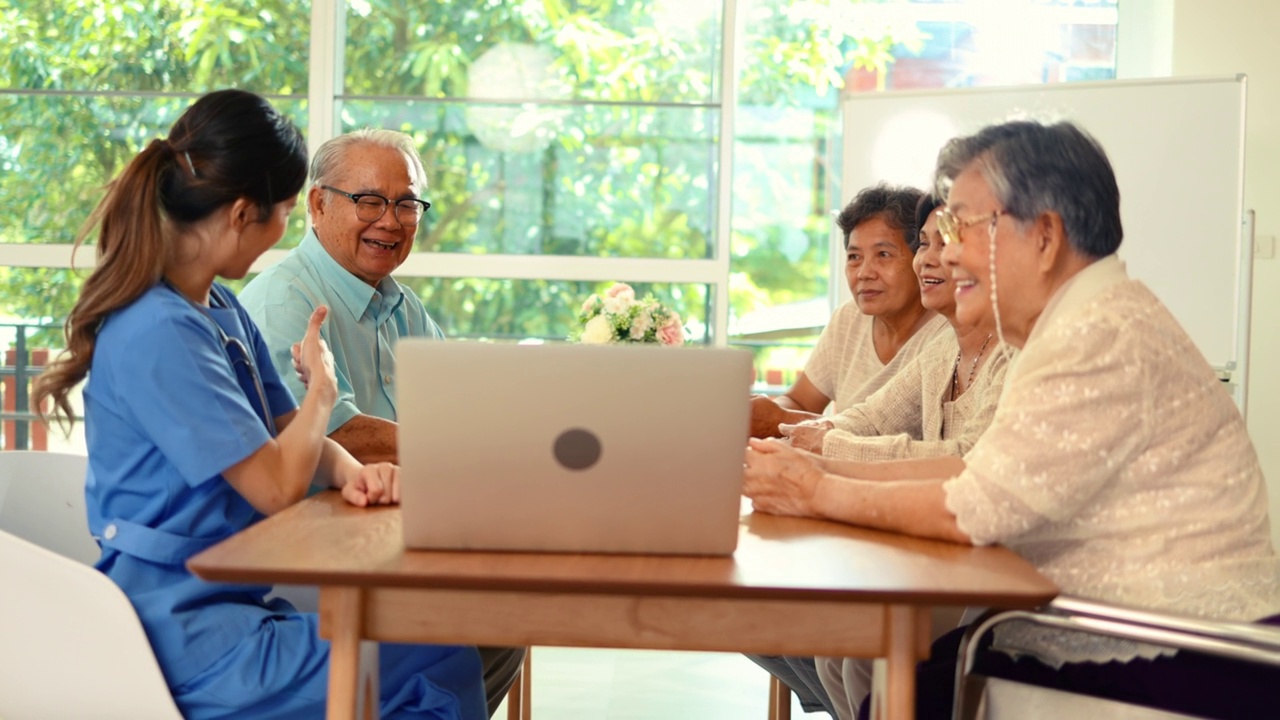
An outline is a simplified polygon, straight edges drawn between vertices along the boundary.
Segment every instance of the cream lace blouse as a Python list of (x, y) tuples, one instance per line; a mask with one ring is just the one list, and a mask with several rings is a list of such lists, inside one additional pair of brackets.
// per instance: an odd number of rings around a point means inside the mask
[(882, 386), (900, 369), (917, 356), (926, 343), (941, 333), (952, 333), (950, 325), (943, 316), (935, 315), (909, 339), (889, 363), (882, 363), (876, 354), (872, 336), (873, 318), (862, 313), (854, 301), (849, 301), (837, 309), (821, 335), (804, 368), (805, 375), (825, 396), (833, 400), (833, 412), (837, 413), (863, 400)]
[[(1030, 561), (1065, 592), (1093, 599), (1224, 620), (1252, 620), (1280, 611), (1280, 583), (1271, 540), (1264, 480), (1242, 417), (1228, 393), (1182, 328), (1146, 286), (1128, 278), (1122, 263), (1113, 256), (1094, 263), (1059, 290), (1043, 312), (1010, 372), (991, 426), (965, 458), (967, 470), (945, 484), (946, 500), (960, 527), (978, 544), (1003, 543)], [(1059, 632), (1012, 626), (995, 640), (1006, 649), (1032, 653), (1052, 663), (1085, 659), (1127, 659), (1152, 649), (1118, 643), (1081, 644)]]
[(877, 461), (918, 457), (959, 456), (967, 452), (990, 424), (1003, 386), (1008, 358), (1015, 350), (996, 345), (964, 394), (954, 401), (948, 400), (958, 347), (954, 332), (946, 332), (934, 337), (918, 356), (863, 402), (827, 418), (835, 427), (824, 436), (822, 454), (830, 457), (863, 461)]

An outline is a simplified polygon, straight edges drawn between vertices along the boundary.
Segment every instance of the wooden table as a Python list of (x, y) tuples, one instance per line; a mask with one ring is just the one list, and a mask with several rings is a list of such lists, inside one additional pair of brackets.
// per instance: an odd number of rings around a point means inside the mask
[(325, 491), (191, 558), (187, 565), (197, 576), (213, 581), (320, 586), (320, 634), (331, 642), (329, 719), (376, 713), (376, 687), (361, 669), (361, 640), (499, 646), (576, 646), (883, 658), (886, 679), (883, 706), (889, 718), (911, 718), (914, 713), (914, 663), (927, 655), (930, 608), (934, 606), (1033, 607), (1049, 601), (1058, 590), (1016, 554), (999, 547), (975, 548), (828, 523), (744, 512), (736, 554), (722, 558), (694, 557), (407, 551), (403, 548), (399, 507), (363, 509), (347, 506), (336, 492)]

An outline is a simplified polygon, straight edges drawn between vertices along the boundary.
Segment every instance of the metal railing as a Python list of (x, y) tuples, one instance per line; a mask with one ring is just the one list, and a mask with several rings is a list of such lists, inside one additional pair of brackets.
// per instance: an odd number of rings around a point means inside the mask
[(42, 371), (49, 358), (49, 349), (41, 347), (31, 347), (32, 336), (41, 331), (59, 329), (61, 325), (53, 325), (18, 323), (0, 323), (0, 337), (11, 336), (5, 354), (5, 362), (0, 368), (0, 393), (3, 401), (0, 405), (0, 425), (4, 450), (26, 449), (47, 450), (47, 428), (30, 404), (30, 381)]
[[(4, 450), (26, 449), (47, 450), (47, 427), (30, 403), (30, 383), (44, 368), (52, 353), (47, 347), (33, 347), (33, 336), (43, 331), (60, 329), (62, 324), (0, 323), (0, 344), (7, 344), (4, 364), (0, 368), (0, 433)], [(777, 395), (786, 391), (790, 385), (778, 371), (762, 370), (752, 392), (769, 395)], [(813, 342), (787, 342), (734, 339), (729, 344), (733, 347), (755, 350), (766, 347), (792, 346), (802, 348), (812, 348)], [(523, 337), (499, 338), (503, 340), (530, 339)], [(549, 342), (564, 341), (558, 338), (543, 338)], [(465, 335), (454, 339), (468, 339)], [(491, 336), (484, 337), (489, 340), (496, 339)]]

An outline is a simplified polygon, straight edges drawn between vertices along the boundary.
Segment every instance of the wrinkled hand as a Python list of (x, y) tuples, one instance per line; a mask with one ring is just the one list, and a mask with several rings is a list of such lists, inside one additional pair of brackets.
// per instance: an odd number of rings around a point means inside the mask
[(743, 494), (752, 500), (754, 510), (773, 514), (815, 518), (818, 514), (814, 506), (814, 498), (823, 475), (821, 467), (811, 455), (795, 449), (780, 441), (751, 439), (745, 456)]
[(780, 406), (771, 397), (760, 395), (752, 395), (750, 399), (751, 418), (750, 431), (751, 437), (759, 438), (780, 437), (779, 424), (786, 419), (786, 410)]
[(317, 307), (311, 315), (306, 333), (302, 341), (294, 344), (291, 348), (291, 356), (295, 372), (305, 388), (310, 390), (312, 382), (317, 381), (329, 390), (336, 392), (336, 376), (332, 354), (319, 332), (329, 311), (326, 305)]
[(782, 435), (789, 440), (791, 446), (795, 448), (821, 454), (825, 435), (835, 428), (830, 421), (824, 420), (810, 421), (797, 424), (782, 424), (778, 427)]
[(359, 506), (398, 504), (400, 500), (400, 467), (392, 463), (382, 462), (362, 466), (358, 474), (348, 480), (341, 489), (342, 496), (350, 505)]

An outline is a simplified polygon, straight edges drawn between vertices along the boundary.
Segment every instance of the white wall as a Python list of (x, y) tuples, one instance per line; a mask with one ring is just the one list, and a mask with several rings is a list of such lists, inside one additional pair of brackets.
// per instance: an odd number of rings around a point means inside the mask
[[(1256, 211), (1256, 235), (1261, 245), (1280, 236), (1280, 61), (1275, 44), (1275, 29), (1280, 26), (1280, 3), (1275, 0), (1174, 0), (1171, 71), (1180, 77), (1245, 73), (1248, 79), (1245, 207)], [(1280, 260), (1255, 256), (1254, 269), (1248, 409), (1249, 429), (1269, 484), (1273, 537), (1280, 546), (1280, 440)]]

